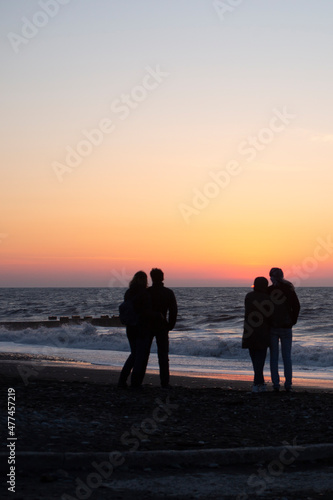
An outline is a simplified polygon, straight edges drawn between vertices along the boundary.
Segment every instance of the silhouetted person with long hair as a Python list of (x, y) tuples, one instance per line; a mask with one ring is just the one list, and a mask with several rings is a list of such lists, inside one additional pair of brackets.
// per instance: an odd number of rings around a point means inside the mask
[(270, 271), (270, 277), (272, 284), (268, 289), (269, 294), (274, 305), (271, 321), (270, 346), (270, 361), (271, 377), (274, 389), (277, 393), (280, 388), (280, 380), (278, 368), (279, 350), (279, 341), (281, 341), (281, 349), (284, 368), (285, 383), (283, 384), (287, 392), (291, 391), (292, 381), (292, 362), (291, 358), (292, 338), (292, 328), (297, 322), (300, 310), (300, 304), (292, 283), (284, 279), (284, 275), (282, 269), (273, 267)]
[(245, 308), (244, 329), (242, 341), (242, 348), (248, 348), (252, 363), (254, 372), (254, 379), (252, 389), (252, 393), (264, 392), (266, 389), (263, 372), (268, 348), (270, 344), (270, 326), (269, 317), (272, 311), (272, 305), (268, 293), (268, 280), (264, 277), (257, 277), (254, 281), (254, 289), (245, 296)]
[(151, 343), (155, 335), (156, 341), (159, 365), (161, 386), (165, 388), (169, 388), (169, 331), (175, 327), (178, 309), (176, 299), (173, 291), (170, 289), (164, 286), (164, 274), (162, 270), (157, 268), (153, 268), (150, 273), (152, 281), (152, 286), (147, 289), (151, 297), (152, 303), (152, 308), (155, 313), (158, 313), (152, 323), (152, 332)]
[(129, 289), (125, 293), (124, 300), (131, 300), (138, 319), (136, 325), (126, 325), (126, 331), (131, 351), (122, 369), (117, 387), (126, 387), (128, 378), (132, 370), (131, 381), (131, 387), (136, 388), (141, 386), (144, 377), (149, 355), (151, 339), (150, 323), (152, 313), (151, 298), (147, 291), (148, 281), (146, 272), (140, 271), (134, 275), (129, 285)]

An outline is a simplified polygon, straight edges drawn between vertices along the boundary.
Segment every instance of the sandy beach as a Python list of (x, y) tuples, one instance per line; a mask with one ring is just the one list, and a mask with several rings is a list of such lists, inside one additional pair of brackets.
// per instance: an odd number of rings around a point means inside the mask
[[(120, 371), (112, 368), (49, 358), (11, 354), (2, 354), (1, 359), (1, 381), (2, 401), (6, 401), (8, 388), (15, 389), (16, 403), (15, 423), (20, 452), (51, 453), (89, 453), (117, 451), (121, 453), (136, 452), (179, 451), (190, 450), (194, 453), (203, 450), (240, 449), (246, 447), (278, 447), (285, 443), (289, 446), (307, 446), (333, 442), (333, 429), (331, 417), (333, 413), (332, 388), (320, 383), (311, 387), (303, 385), (305, 381), (295, 381), (295, 389), (291, 394), (281, 391), (278, 395), (270, 390), (265, 394), (251, 395), (251, 380), (237, 379), (229, 380), (225, 374), (214, 378), (188, 376), (172, 374), (172, 388), (167, 390), (160, 388), (158, 373), (146, 373), (143, 390), (118, 389), (116, 385)], [(2, 424), (6, 425), (6, 415), (2, 412)], [(1, 451), (5, 450), (6, 440), (4, 436)]]
[(330, 424), (333, 411), (333, 390), (323, 381), (312, 381), (313, 387), (303, 385), (306, 381), (296, 380), (293, 392), (289, 394), (282, 390), (277, 395), (268, 384), (267, 393), (256, 395), (251, 394), (251, 380), (240, 378), (231, 379), (222, 374), (217, 377), (186, 376), (179, 374), (172, 374), (172, 387), (169, 391), (160, 387), (158, 373), (147, 372), (142, 390), (117, 389), (119, 370), (112, 368), (49, 358), (3, 353), (1, 363), (2, 391), (12, 386), (16, 392), (16, 421), (20, 434), (20, 450), (25, 451), (108, 451), (113, 448), (125, 450), (132, 447), (122, 436), (132, 425), (150, 418), (156, 408), (156, 401), (170, 401), (171, 409), (162, 427), (151, 431), (140, 442), (140, 449), (178, 449), (225, 448), (243, 446), (279, 446), (283, 440), (303, 444), (333, 442), (333, 428)]

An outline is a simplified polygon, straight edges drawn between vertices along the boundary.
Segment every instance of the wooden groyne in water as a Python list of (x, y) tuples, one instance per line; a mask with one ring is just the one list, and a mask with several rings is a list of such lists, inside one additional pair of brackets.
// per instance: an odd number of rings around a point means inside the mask
[(0, 326), (10, 330), (19, 330), (29, 328), (36, 329), (42, 327), (52, 328), (67, 325), (79, 325), (83, 323), (89, 323), (95, 326), (106, 327), (121, 327), (125, 326), (121, 322), (119, 316), (103, 315), (95, 318), (91, 316), (72, 316), (70, 317), (64, 316), (57, 318), (57, 316), (49, 316), (48, 320), (40, 320), (30, 321), (26, 320), (9, 322), (0, 322)]

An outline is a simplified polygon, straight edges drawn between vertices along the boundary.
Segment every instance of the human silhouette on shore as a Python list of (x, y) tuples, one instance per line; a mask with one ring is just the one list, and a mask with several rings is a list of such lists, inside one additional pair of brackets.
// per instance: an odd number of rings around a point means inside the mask
[(254, 281), (254, 289), (245, 296), (245, 309), (244, 328), (242, 340), (242, 348), (248, 348), (252, 363), (254, 372), (254, 377), (252, 389), (252, 393), (264, 392), (266, 389), (263, 372), (268, 348), (270, 344), (270, 325), (269, 316), (272, 310), (271, 302), (268, 293), (268, 280), (264, 277), (257, 277)]
[(130, 324), (126, 325), (126, 332), (130, 347), (131, 352), (126, 361), (121, 371), (118, 383), (118, 387), (124, 388), (127, 387), (127, 379), (131, 373), (131, 387), (136, 388), (140, 387), (144, 378), (146, 368), (148, 361), (151, 342), (151, 333), (150, 324), (152, 316), (152, 311), (151, 298), (147, 291), (148, 283), (147, 274), (143, 271), (138, 271), (133, 277), (129, 285), (129, 289), (125, 292), (124, 301), (130, 301), (133, 307), (136, 318), (135, 324)]
[(148, 288), (148, 292), (151, 298), (153, 312), (157, 313), (151, 324), (152, 331), (151, 342), (156, 338), (157, 349), (159, 365), (161, 387), (169, 388), (169, 381), (170, 377), (169, 370), (169, 331), (173, 329), (176, 323), (178, 310), (176, 298), (172, 290), (164, 286), (164, 274), (162, 270), (157, 268), (153, 268), (150, 273), (152, 281), (152, 286)]
[(297, 322), (300, 310), (300, 304), (296, 293), (292, 283), (284, 279), (284, 275), (282, 269), (273, 267), (270, 271), (270, 278), (273, 284), (268, 288), (268, 292), (274, 306), (270, 321), (271, 325), (270, 336), (270, 365), (271, 375), (274, 391), (278, 392), (280, 388), (280, 378), (278, 369), (279, 349), (279, 341), (281, 341), (281, 350), (284, 367), (285, 387), (286, 391), (291, 391), (292, 381), (292, 362), (291, 358), (292, 338), (292, 328)]

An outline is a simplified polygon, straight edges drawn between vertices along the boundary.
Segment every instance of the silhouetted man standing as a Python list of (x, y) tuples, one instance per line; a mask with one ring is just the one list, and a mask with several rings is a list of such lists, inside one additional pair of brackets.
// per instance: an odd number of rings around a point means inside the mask
[(164, 286), (164, 272), (160, 269), (155, 268), (151, 270), (150, 274), (152, 281), (152, 286), (148, 288), (148, 292), (151, 294), (152, 306), (153, 311), (162, 314), (152, 325), (152, 341), (154, 336), (156, 337), (160, 374), (161, 386), (167, 388), (169, 387), (169, 337), (168, 335), (169, 331), (173, 329), (176, 323), (178, 309), (176, 299), (173, 291), (170, 289)]

